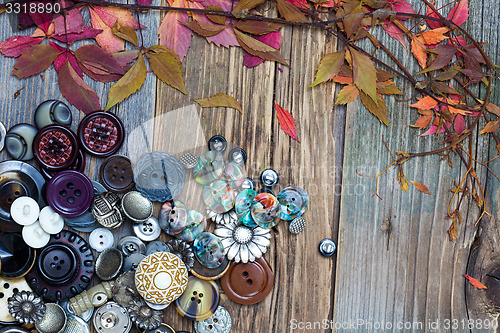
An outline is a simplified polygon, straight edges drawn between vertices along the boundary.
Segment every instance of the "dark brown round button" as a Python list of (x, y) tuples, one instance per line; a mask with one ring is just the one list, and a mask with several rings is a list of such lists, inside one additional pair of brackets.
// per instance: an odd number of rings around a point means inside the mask
[(235, 302), (244, 305), (257, 303), (261, 301), (269, 294), (273, 287), (274, 281), (274, 275), (267, 261), (263, 258), (260, 258), (255, 261), (246, 263), (231, 263), (229, 270), (221, 279), (221, 286), (228, 297)]
[(133, 171), (130, 160), (124, 156), (117, 155), (106, 158), (102, 164), (100, 170), (100, 176), (101, 182), (108, 190), (116, 192), (124, 192), (131, 189), (134, 185), (133, 178)]
[(97, 111), (86, 116), (80, 123), (78, 130), (78, 139), (83, 149), (92, 155), (100, 157), (108, 157), (115, 153), (121, 146), (124, 140), (124, 128), (120, 119), (112, 113), (107, 112)]
[(211, 269), (204, 266), (197, 260), (194, 261), (194, 264), (190, 272), (195, 276), (203, 280), (215, 280), (220, 279), (223, 275), (227, 273), (230, 267), (230, 262), (225, 256), (221, 265), (215, 269)]
[(77, 158), (79, 149), (75, 134), (69, 128), (59, 125), (49, 125), (38, 131), (38, 132), (33, 141), (33, 150), (35, 158), (41, 167), (49, 171), (60, 171), (68, 168), (74, 164)]

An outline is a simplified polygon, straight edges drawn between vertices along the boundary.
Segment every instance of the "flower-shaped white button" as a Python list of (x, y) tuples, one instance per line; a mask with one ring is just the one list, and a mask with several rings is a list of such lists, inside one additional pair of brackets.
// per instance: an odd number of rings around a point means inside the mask
[(46, 206), (40, 211), (39, 220), (41, 228), (46, 232), (50, 234), (56, 234), (63, 230), (64, 226), (64, 221), (63, 217), (54, 211), (50, 206)]
[(29, 225), (23, 227), (22, 234), (23, 239), (27, 245), (33, 248), (41, 248), (48, 244), (50, 240), (50, 234), (44, 231), (41, 226), (39, 221), (37, 221)]
[(21, 225), (29, 225), (35, 223), (39, 216), (40, 210), (38, 203), (30, 197), (24, 196), (26, 197), (19, 197), (12, 203), (10, 211), (12, 219), (17, 223)]

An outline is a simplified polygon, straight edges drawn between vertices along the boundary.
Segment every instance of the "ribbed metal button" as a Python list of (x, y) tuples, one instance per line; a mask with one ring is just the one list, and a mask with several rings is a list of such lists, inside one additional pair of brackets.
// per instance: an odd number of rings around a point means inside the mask
[(111, 192), (104, 192), (94, 197), (94, 200), (92, 206), (92, 213), (96, 221), (103, 226), (107, 228), (117, 228), (122, 224), (124, 219), (122, 213), (120, 209), (120, 199), (115, 193)]

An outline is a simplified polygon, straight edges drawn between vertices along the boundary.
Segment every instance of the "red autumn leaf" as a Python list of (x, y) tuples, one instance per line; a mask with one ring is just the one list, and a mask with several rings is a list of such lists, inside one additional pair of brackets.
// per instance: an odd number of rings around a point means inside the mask
[(332, 80), (337, 83), (344, 84), (344, 85), (353, 83), (353, 81), (352, 77), (348, 77), (340, 75), (337, 75), (333, 77)]
[(295, 121), (294, 119), (288, 111), (283, 108), (275, 101), (275, 104), (277, 115), (278, 120), (283, 131), (287, 134), (293, 139), (297, 140), (299, 143), (300, 141), (297, 136)]
[(150, 6), (152, 2), (152, 0), (137, 0), (137, 4), (141, 6)]
[[(282, 37), (280, 32), (272, 32), (265, 35), (253, 37), (257, 40), (273, 48), (278, 50), (281, 46)], [(243, 64), (249, 68), (254, 67), (264, 62), (265, 60), (257, 56), (254, 56), (245, 51)]]
[(435, 195), (429, 191), (428, 187), (424, 184), (416, 182), (410, 180), (410, 181), (417, 189), (419, 191), (429, 195)]
[[(158, 31), (160, 45), (172, 50), (178, 54), (181, 61), (184, 59), (191, 45), (191, 40), (194, 33), (188, 28), (182, 24), (190, 21), (187, 13), (170, 11), (165, 16), (162, 21)], [(174, 0), (173, 7), (178, 7), (185, 8), (186, 6), (184, 0)]]
[(293, 5), (299, 8), (308, 9), (309, 9), (309, 6), (307, 0), (286, 0), (289, 2)]
[(403, 47), (407, 48), (406, 35), (401, 29), (397, 27), (395, 23), (390, 22), (390, 23), (382, 25), (383, 29), (392, 37), (396, 39)]
[(114, 53), (111, 54), (118, 64), (123, 68), (127, 66), (132, 62), (139, 56), (140, 52), (139, 50), (129, 50), (131, 51), (126, 51), (122, 52)]
[(77, 60), (74, 55), (65, 48), (62, 47), (55, 43), (51, 42), (49, 42), (50, 46), (51, 46), (60, 52), (61, 52), (54, 62), (54, 68), (59, 72), (61, 68), (67, 60), (69, 62), (71, 66), (79, 76), (83, 79), (83, 73), (79, 65)]
[(65, 62), (59, 72), (59, 84), (62, 95), (73, 105), (87, 114), (96, 110), (100, 110), (101, 108), (97, 94), (82, 80), (74, 70), (72, 66), (70, 66), (69, 62)]
[(112, 28), (105, 24), (99, 15), (91, 8), (89, 8), (91, 18), (92, 26), (102, 31), (100, 34), (95, 37), (97, 44), (104, 48), (107, 52), (111, 53), (120, 51), (124, 49), (124, 42), (125, 41), (113, 34)]
[(436, 57), (429, 66), (429, 67), (418, 73), (419, 74), (426, 73), (430, 71), (439, 69), (450, 64), (452, 58), (454, 57), (457, 50), (456, 46), (444, 44), (445, 45), (440, 45), (430, 51), (438, 56)]
[(427, 127), (430, 123), (432, 119), (432, 115), (424, 115), (420, 117), (417, 120), (414, 125), (410, 125), (410, 126), (420, 128), (418, 129), (423, 129)]
[(463, 132), (465, 130), (466, 126), (465, 120), (463, 116), (459, 114), (457, 114), (454, 121), (454, 126), (455, 132), (459, 134)]
[(23, 52), (27, 48), (33, 45), (39, 44), (42, 40), (42, 38), (35, 38), (27, 36), (15, 36), (9, 38), (0, 44), (0, 51), (4, 56), (11, 57), (19, 57)]
[(51, 36), (51, 37), (61, 42), (65, 42), (66, 43), (71, 44), (76, 41), (81, 40), (95, 38), (104, 30), (99, 29), (95, 29), (91, 27), (87, 26), (84, 26), (83, 32), (79, 33), (71, 33), (66, 35), (56, 36), (57, 35)]
[(79, 63), (82, 70), (90, 77), (95, 80), (103, 82), (109, 82), (116, 81), (124, 75), (126, 71), (120, 65), (112, 55), (108, 54), (105, 50), (94, 44), (84, 45), (75, 51), (75, 56)]
[[(227, 18), (226, 22), (228, 25), (221, 32), (213, 36), (206, 37), (207, 42), (213, 43), (218, 46), (222, 46), (227, 47), (239, 45), (235, 35), (233, 27), (236, 23), (236, 20)], [(198, 2), (194, 1), (188, 1), (189, 7), (195, 9), (204, 9), (204, 4), (207, 5), (216, 3), (223, 9), (226, 11), (231, 11), (231, 4), (224, 0), (221, 0), (219, 5), (216, 0), (210, 0), (208, 1), (204, 1), (202, 4)], [(192, 13), (193, 19), (203, 23), (211, 24), (212, 22), (205, 14)]]
[(470, 284), (474, 286), (475, 288), (480, 289), (487, 289), (487, 287), (479, 281), (478, 280), (474, 278), (469, 276), (470, 275), (465, 274), (464, 276), (468, 281), (469, 279)]
[(66, 15), (62, 14), (58, 14), (53, 20), (54, 24), (54, 34), (59, 36), (67, 34), (72, 33), (78, 34), (84, 31), (84, 24), (82, 15), (79, 9), (75, 8), (70, 9)]
[[(109, 7), (96, 6), (92, 6), (93, 11), (95, 12), (108, 27), (112, 28), (117, 21), (120, 26), (127, 26), (135, 30), (139, 29), (139, 24), (137, 20), (133, 17), (132, 13), (128, 10), (123, 8), (115, 7), (107, 6)], [(144, 28), (146, 26), (141, 26)]]
[(412, 6), (407, 1), (401, 0), (388, 0), (388, 2), (392, 8), (393, 11), (400, 13), (405, 13), (416, 14), (416, 13)]
[[(432, 29), (438, 28), (443, 26), (443, 24), (442, 23), (427, 19), (426, 21), (429, 26)], [(428, 5), (427, 8), (426, 15), (431, 17), (434, 18), (439, 19), (439, 15), (432, 10)], [(437, 3), (434, 1), (433, 1), (430, 3), (434, 5)]]
[[(37, 26), (37, 27), (41, 28), (44, 32), (47, 32), (50, 25), (51, 24), (53, 19), (53, 15), (49, 13), (45, 12), (42, 12), (36, 11), (32, 13), (31, 12), (29, 13), (30, 17)], [(41, 3), (37, 1), (36, 3)]]
[(34, 45), (26, 48), (22, 55), (18, 59), (11, 74), (21, 78), (25, 78), (39, 73), (43, 71), (49, 67), (54, 61), (60, 53), (59, 51), (52, 47), (48, 45)]
[(447, 17), (447, 19), (453, 21), (456, 25), (460, 26), (467, 20), (469, 16), (469, 12), (468, 1), (466, 0), (459, 0), (459, 3), (454, 6), (450, 11), (450, 12)]

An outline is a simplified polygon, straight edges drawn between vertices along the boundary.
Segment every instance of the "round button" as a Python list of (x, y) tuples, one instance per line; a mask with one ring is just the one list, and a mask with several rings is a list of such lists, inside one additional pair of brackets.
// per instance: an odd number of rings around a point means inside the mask
[(78, 316), (71, 314), (67, 314), (67, 324), (64, 333), (91, 333), (91, 330), (89, 324), (82, 318)]
[(194, 154), (189, 152), (184, 154), (179, 159), (182, 165), (187, 169), (191, 169), (195, 167), (196, 167), (198, 160), (198, 156), (197, 156)]
[(117, 248), (122, 251), (123, 255), (127, 257), (131, 255), (136, 253), (145, 254), (146, 252), (146, 245), (138, 238), (134, 236), (126, 236), (122, 238), (121, 238), (117, 244)]
[(146, 255), (149, 255), (158, 252), (170, 252), (169, 248), (168, 247), (164, 242), (160, 241), (151, 241), (146, 247)]
[(124, 219), (122, 213), (120, 209), (120, 198), (115, 193), (111, 192), (104, 192), (94, 197), (94, 200), (92, 206), (92, 213), (96, 221), (103, 226), (107, 228), (117, 228), (122, 224)]
[(95, 272), (98, 277), (102, 280), (107, 281), (115, 278), (119, 273), (123, 265), (123, 255), (121, 251), (115, 248), (109, 248), (100, 253), (95, 263)]
[(305, 211), (307, 207), (309, 202), (309, 198), (307, 192), (303, 189), (299, 187), (294, 186), (290, 186), (280, 191), (277, 197), (281, 207), (280, 218), (284, 220), (292, 220), (297, 217), (301, 216)]
[(3, 123), (1, 121), (0, 123), (0, 151), (2, 151), (4, 147), (5, 143), (6, 129)]
[(79, 149), (75, 134), (69, 128), (59, 125), (49, 125), (38, 131), (38, 132), (33, 141), (33, 150), (35, 158), (41, 167), (50, 171), (58, 171), (66, 169), (75, 163)]
[(44, 231), (41, 226), (39, 220), (34, 223), (29, 225), (24, 226), (22, 232), (22, 236), (25, 243), (31, 247), (36, 249), (41, 248), (48, 244), (50, 240), (50, 234)]
[(174, 236), (183, 232), (187, 228), (188, 224), (188, 211), (186, 207), (182, 202), (178, 201), (171, 202), (167, 201), (162, 206), (160, 211), (159, 218), (160, 227), (168, 234)]
[(253, 227), (257, 226), (252, 216), (251, 211), (252, 204), (254, 200), (258, 193), (252, 189), (246, 189), (239, 193), (235, 200), (235, 211), (238, 216), (239, 220), (245, 225), (249, 227)]
[(12, 218), (15, 222), (23, 226), (32, 224), (36, 222), (39, 216), (40, 210), (38, 203), (30, 197), (24, 196), (26, 197), (19, 197), (13, 202), (10, 210)]
[(91, 250), (87, 242), (80, 236), (70, 231), (65, 230), (58, 234), (51, 236), (49, 244), (40, 251), (35, 267), (26, 275), (26, 279), (33, 291), (42, 296), (45, 300), (53, 302), (68, 299), (82, 292), (86, 288), (92, 277), (94, 272), (94, 258)]
[(121, 146), (124, 140), (124, 128), (120, 119), (112, 113), (97, 111), (86, 116), (80, 123), (78, 130), (78, 138), (82, 148), (90, 154), (99, 157), (107, 157), (113, 155)]
[(198, 279), (197, 277), (191, 276), (188, 283), (185, 291), (183, 295), (175, 301), (175, 306), (178, 313), (185, 318), (195, 321), (205, 320), (214, 314), (219, 304), (220, 298), (219, 288), (215, 282)]
[(79, 216), (86, 212), (90, 207), (94, 198), (93, 191), (93, 187), (91, 182), (84, 174), (71, 170), (65, 170), (60, 172), (49, 181), (47, 185), (47, 202), (55, 212), (65, 217), (74, 217)]
[(302, 217), (296, 217), (296, 218), (292, 220), (289, 226), (289, 231), (293, 234), (297, 234), (301, 232), (305, 229), (306, 223), (305, 219)]
[(41, 320), (36, 322), (35, 325), (36, 330), (40, 333), (59, 333), (63, 332), (66, 325), (67, 318), (65, 312), (60, 305), (53, 303), (46, 303), (46, 309), (45, 314)]
[(269, 193), (259, 193), (255, 198), (252, 204), (251, 209), (251, 214), (253, 219), (260, 227), (268, 229), (274, 227), (280, 222), (279, 215), (281, 211), (281, 208), (275, 196)]
[(187, 269), (183, 262), (178, 257), (173, 254), (165, 252), (158, 252), (147, 256), (139, 265), (135, 274), (135, 284), (140, 295), (147, 301), (157, 304), (164, 304), (172, 302), (183, 294), (188, 282), (188, 278)]
[(39, 219), (40, 225), (44, 231), (50, 234), (56, 234), (62, 231), (64, 227), (64, 219), (60, 215), (53, 211), (53, 209), (49, 206), (45, 206), (40, 212)]
[(15, 324), (16, 320), (9, 312), (7, 304), (8, 304), (8, 299), (18, 292), (23, 290), (28, 291), (32, 291), (26, 282), (25, 278), (23, 277), (13, 279), (0, 277), (0, 293), (4, 295), (0, 300), (0, 324), (4, 325)]
[(101, 252), (108, 248), (113, 247), (112, 246), (114, 242), (114, 237), (111, 231), (105, 228), (98, 228), (93, 230), (90, 234), (89, 238), (89, 242), (91, 247), (98, 252)]
[[(171, 327), (168, 325), (164, 323), (162, 323), (158, 328), (150, 330), (145, 331), (144, 333), (176, 333), (176, 331)], [(177, 333), (181, 333), (179, 332), (178, 332)]]
[(279, 176), (277, 172), (273, 169), (266, 169), (261, 173), (260, 177), (261, 183), (265, 186), (271, 187), (277, 184), (279, 180)]
[(274, 281), (274, 275), (267, 261), (263, 258), (260, 258), (253, 262), (243, 263), (232, 263), (227, 274), (224, 275), (221, 280), (221, 285), (226, 295), (232, 300), (237, 303), (246, 305), (260, 302), (269, 294), (273, 287)]
[(223, 174), (225, 165), (224, 162), (224, 158), (222, 154), (216, 151), (210, 151), (200, 156), (198, 162), (196, 166), (193, 170), (193, 175), (198, 183), (203, 185), (207, 185), (220, 178)]
[[(86, 163), (86, 159), (85, 155), (81, 149), (79, 149), (78, 152), (75, 162), (70, 166), (66, 169), (77, 171), (83, 173), (85, 169)], [(41, 173), (42, 173), (45, 178), (45, 179), (49, 180), (59, 171), (48, 171), (48, 170), (44, 168), (40, 168)]]
[(252, 179), (248, 177), (246, 177), (243, 181), (241, 185), (241, 189), (243, 190), (248, 189), (255, 190), (256, 186), (255, 181)]
[(155, 240), (160, 236), (161, 230), (157, 217), (152, 216), (147, 220), (143, 222), (134, 224), (133, 231), (137, 237), (144, 241), (151, 241)]
[(236, 163), (236, 164), (241, 165), (245, 164), (247, 160), (247, 155), (246, 151), (241, 148), (237, 147), (235, 148), (233, 148), (229, 153), (229, 160)]
[(202, 321), (195, 322), (194, 325), (196, 333), (230, 333), (232, 325), (232, 320), (230, 315), (228, 311), (220, 305), (212, 316)]
[(115, 155), (107, 158), (101, 165), (100, 172), (100, 176), (101, 182), (108, 190), (116, 192), (124, 192), (130, 189), (134, 186), (133, 176), (133, 172), (130, 160), (126, 156)]
[(336, 246), (335, 242), (332, 239), (326, 238), (322, 240), (319, 245), (319, 250), (321, 254), (325, 257), (329, 257), (333, 256), (336, 251)]
[(208, 142), (208, 147), (210, 151), (214, 151), (221, 152), (225, 151), (227, 147), (227, 142), (225, 138), (223, 136), (219, 135), (214, 135), (216, 136), (211, 137)]
[(199, 262), (204, 266), (212, 269), (217, 268), (221, 265), (225, 258), (224, 247), (221, 242), (219, 238), (213, 234), (208, 232), (203, 232), (197, 237), (193, 243), (193, 250)]
[(93, 321), (94, 327), (98, 333), (127, 333), (130, 331), (132, 324), (127, 310), (123, 307), (114, 302), (109, 302), (97, 309), (94, 315)]
[(225, 256), (223, 260), (219, 267), (212, 269), (204, 266), (197, 260), (194, 261), (194, 264), (190, 272), (195, 276), (203, 280), (216, 280), (221, 278), (225, 274), (226, 274), (230, 266), (229, 260)]
[(71, 111), (68, 106), (64, 103), (60, 101), (56, 100), (48, 100), (41, 103), (36, 109), (34, 118), (36, 127), (40, 129), (46, 126), (55, 124), (67, 126), (70, 126), (72, 122), (72, 115)]
[(226, 182), (222, 180), (217, 180), (207, 186), (204, 186), (202, 193), (203, 199), (208, 209), (209, 209), (218, 213), (224, 213), (230, 210), (234, 207), (235, 194), (233, 188)]
[(135, 253), (125, 257), (123, 266), (123, 270), (126, 272), (132, 271), (136, 271), (142, 260), (146, 257), (144, 254), (139, 253)]
[(130, 191), (123, 196), (121, 201), (121, 205), (122, 211), (126, 217), (136, 223), (143, 222), (147, 221), (153, 214), (153, 203), (147, 198), (143, 196), (140, 192), (136, 191)]
[(36, 253), (34, 249), (26, 244), (18, 233), (9, 233), (0, 236), (0, 263), (1, 271), (0, 275), (9, 278), (17, 278), (25, 275), (34, 265)]
[(14, 126), (8, 131), (5, 137), (5, 147), (8, 153), (13, 159), (18, 160), (26, 161), (30, 160), (34, 157), (33, 152), (33, 141), (37, 133), (37, 129), (33, 126), (29, 124), (22, 123)]
[(243, 164), (239, 164), (233, 161), (227, 163), (224, 170), (223, 179), (227, 181), (233, 189), (236, 189), (241, 187), (241, 186), (244, 182), (246, 178), (246, 171)]

